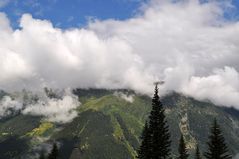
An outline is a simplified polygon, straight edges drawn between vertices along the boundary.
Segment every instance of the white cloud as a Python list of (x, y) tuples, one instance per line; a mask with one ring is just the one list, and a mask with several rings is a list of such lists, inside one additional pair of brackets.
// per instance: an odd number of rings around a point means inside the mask
[(11, 115), (12, 115), (18, 111), (19, 111), (23, 108), (23, 104), (21, 102), (14, 100), (9, 96), (4, 96), (0, 101), (0, 120), (3, 116), (4, 117)]
[(36, 103), (31, 105), (29, 105), (21, 112), (24, 114), (38, 115), (43, 116), (49, 121), (63, 123), (69, 122), (70, 121), (77, 116), (76, 108), (81, 104), (78, 102), (78, 98), (72, 95), (66, 95), (61, 99), (54, 99), (45, 98), (48, 100), (40, 100)]
[(59, 91), (61, 92), (54, 91), (54, 92), (57, 96), (57, 98), (51, 98), (47, 96), (45, 92), (42, 91), (33, 93), (33, 92), (26, 91), (16, 92), (12, 93), (11, 96), (5, 96), (1, 99), (0, 100), (0, 118), (1, 118), (18, 113), (34, 115), (38, 116), (42, 116), (45, 120), (53, 122), (62, 123), (66, 123), (71, 121), (77, 116), (77, 112), (76, 108), (80, 106), (80, 103), (77, 96), (73, 95), (69, 89), (65, 89), (64, 91)]
[(220, 105), (237, 106), (239, 94), (239, 74), (234, 68), (226, 67), (223, 69), (217, 69), (213, 71), (213, 74), (205, 77), (196, 77), (192, 76), (187, 84), (183, 88), (182, 92), (189, 95), (194, 97), (195, 98), (200, 100), (204, 100), (209, 99), (216, 104)]
[(128, 94), (121, 92), (114, 92), (114, 95), (121, 98), (130, 103), (133, 103), (134, 101), (134, 95), (132, 94)]
[(87, 87), (102, 88), (129, 88), (144, 93), (150, 94), (153, 89), (153, 82), (157, 80), (165, 80), (166, 84), (160, 87), (160, 93), (164, 94), (170, 91), (176, 91), (204, 100), (208, 99), (217, 104), (230, 106), (233, 105), (239, 109), (239, 101), (238, 74), (239, 66), (238, 62), (239, 58), (239, 22), (235, 21), (227, 21), (223, 16), (224, 12), (232, 7), (230, 3), (220, 3), (213, 1), (201, 4), (196, 0), (181, 1), (172, 3), (164, 0), (153, 0), (141, 7), (141, 13), (131, 18), (121, 21), (113, 20), (97, 21), (90, 21), (86, 28), (77, 28), (65, 30), (54, 28), (50, 21), (35, 19), (28, 14), (24, 14), (20, 21), (21, 30), (14, 30), (10, 27), (9, 22), (4, 14), (0, 14), (0, 49), (1, 51), (0, 60), (3, 61), (0, 65), (1, 78), (0, 81), (0, 88), (7, 89), (38, 88), (44, 86), (59, 88), (73, 87), (89, 88)]

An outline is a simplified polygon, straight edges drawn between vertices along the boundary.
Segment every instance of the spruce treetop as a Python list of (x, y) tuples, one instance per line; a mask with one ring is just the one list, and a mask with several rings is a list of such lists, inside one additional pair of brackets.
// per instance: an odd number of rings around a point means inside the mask
[(138, 158), (141, 159), (163, 159), (170, 158), (170, 150), (171, 152), (170, 145), (171, 144), (170, 137), (169, 128), (167, 124), (166, 118), (164, 114), (164, 109), (159, 97), (158, 93), (158, 89), (157, 84), (159, 83), (156, 83), (154, 95), (152, 101), (152, 109), (149, 116), (149, 122), (146, 122), (144, 128), (142, 135), (142, 142), (140, 148), (138, 152)]
[(229, 155), (229, 151), (222, 133), (216, 119), (214, 119), (213, 125), (211, 129), (211, 133), (209, 137), (209, 140), (207, 144), (208, 145), (208, 149), (206, 153), (204, 154), (207, 159), (230, 159), (232, 158), (230, 154)]

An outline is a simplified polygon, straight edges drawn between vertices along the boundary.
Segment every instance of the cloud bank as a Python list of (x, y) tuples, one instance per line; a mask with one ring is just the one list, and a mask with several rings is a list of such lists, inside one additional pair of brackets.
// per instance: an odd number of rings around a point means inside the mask
[(4, 96), (0, 101), (0, 118), (11, 115), (13, 115), (19, 111), (23, 108), (23, 104), (20, 102), (16, 100), (14, 100), (9, 96)]
[(0, 100), (0, 119), (17, 113), (20, 113), (29, 115), (40, 116), (44, 119), (48, 121), (60, 123), (66, 123), (72, 121), (72, 119), (76, 117), (77, 113), (76, 108), (80, 106), (80, 102), (78, 101), (78, 97), (72, 94), (70, 90), (65, 90), (62, 92), (56, 92), (57, 94), (57, 98), (52, 98), (48, 96), (46, 92), (37, 92), (37, 94), (30, 92), (25, 91), (21, 92), (15, 92), (14, 94), (10, 95), (6, 95), (1, 99)]
[(21, 112), (24, 114), (29, 114), (33, 115), (42, 116), (49, 121), (53, 122), (64, 123), (71, 121), (77, 116), (76, 108), (79, 106), (80, 106), (80, 104), (77, 97), (71, 94), (72, 95), (66, 95), (61, 99), (55, 99), (45, 98), (48, 99), (44, 101), (40, 100), (38, 102), (31, 105), (29, 105)]
[[(96, 20), (90, 21), (87, 27), (83, 28), (75, 28), (64, 30), (54, 27), (51, 21), (35, 19), (29, 14), (22, 15), (19, 26), (21, 28), (15, 30), (10, 27), (9, 20), (4, 13), (0, 13), (0, 89), (13, 90), (25, 88), (30, 89), (37, 89), (45, 86), (55, 88), (77, 87), (84, 88), (92, 87), (95, 88), (128, 88), (139, 92), (148, 94), (152, 93), (153, 87), (153, 82), (160, 80), (164, 80), (165, 84), (159, 88), (162, 95), (171, 91), (176, 91), (201, 100), (210, 100), (218, 105), (233, 106), (239, 108), (239, 79), (238, 75), (239, 65), (239, 21), (227, 21), (224, 17), (225, 12), (229, 10), (233, 7), (229, 2), (218, 2), (212, 1), (201, 3), (197, 0), (184, 0), (173, 2), (162, 0), (152, 0), (142, 6), (140, 12), (135, 16), (126, 20), (120, 21), (111, 19), (102, 21)], [(50, 103), (60, 106), (62, 104), (51, 101)]]

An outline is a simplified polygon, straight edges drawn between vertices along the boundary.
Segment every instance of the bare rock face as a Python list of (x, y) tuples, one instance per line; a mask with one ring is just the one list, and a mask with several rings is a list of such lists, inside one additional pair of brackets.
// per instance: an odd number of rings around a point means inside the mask
[(81, 152), (78, 147), (75, 147), (73, 150), (71, 155), (69, 159), (81, 159)]

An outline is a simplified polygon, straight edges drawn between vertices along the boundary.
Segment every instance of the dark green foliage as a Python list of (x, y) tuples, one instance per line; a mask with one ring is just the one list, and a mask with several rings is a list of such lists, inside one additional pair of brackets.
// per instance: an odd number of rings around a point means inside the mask
[(0, 132), (2, 132), (10, 134), (16, 136), (22, 136), (26, 134), (28, 132), (33, 131), (31, 130), (39, 126), (41, 117), (39, 117), (28, 115), (19, 114), (19, 115), (12, 117), (4, 121), (1, 121), (0, 124)]
[(80, 140), (78, 137), (74, 137), (72, 138), (66, 138), (58, 139), (57, 142), (58, 140), (61, 144), (61, 145), (59, 149), (59, 159), (69, 159), (71, 155), (72, 151), (78, 144)]
[(41, 151), (39, 158), (40, 159), (45, 159), (45, 156), (44, 151)]
[(29, 148), (27, 142), (28, 144), (28, 140), (26, 138), (22, 138), (20, 139), (16, 136), (12, 136), (0, 143), (0, 159), (12, 159), (17, 158), (25, 153), (28, 149)]
[(138, 155), (137, 158), (142, 159), (146, 159), (150, 158), (150, 141), (151, 143), (150, 139), (151, 139), (149, 132), (149, 129), (147, 121), (146, 121), (141, 137), (142, 142), (140, 147), (138, 151)]
[(152, 101), (152, 110), (149, 117), (149, 132), (151, 137), (151, 154), (152, 159), (164, 159), (169, 157), (170, 153), (170, 143), (171, 145), (170, 137), (169, 128), (167, 124), (166, 118), (164, 114), (164, 109), (162, 104), (158, 95), (158, 89), (157, 84), (155, 88), (155, 93), (153, 98)]
[(186, 159), (190, 156), (189, 155), (187, 151), (186, 146), (183, 135), (181, 133), (181, 136), (179, 142), (178, 152), (179, 154), (178, 159)]
[(202, 159), (199, 148), (199, 146), (197, 145), (195, 153), (195, 157), (193, 158), (198, 159)]
[(56, 142), (55, 144), (54, 142), (53, 147), (49, 155), (48, 154), (48, 159), (57, 159), (59, 156), (58, 148)]
[(211, 129), (211, 133), (209, 137), (208, 148), (207, 152), (204, 154), (207, 159), (230, 159), (232, 158), (230, 154), (224, 138), (221, 131), (216, 119), (215, 118), (213, 125)]
[(157, 84), (155, 88), (155, 92), (154, 96), (152, 100), (152, 109), (150, 113), (149, 120), (149, 127), (147, 128), (147, 124), (145, 128), (148, 129), (147, 131), (144, 131), (145, 135), (143, 136), (149, 136), (150, 139), (146, 139), (149, 141), (144, 141), (145, 139), (144, 137), (141, 146), (141, 148), (146, 147), (143, 144), (147, 143), (149, 145), (146, 151), (145, 149), (143, 153), (143, 149), (139, 151), (139, 159), (141, 157), (140, 156), (145, 157), (146, 155), (148, 159), (162, 159), (169, 158), (170, 154), (170, 143), (171, 145), (170, 137), (169, 128), (167, 124), (166, 118), (164, 114), (164, 109), (162, 104), (158, 95), (158, 89)]

